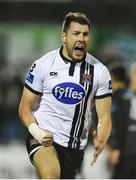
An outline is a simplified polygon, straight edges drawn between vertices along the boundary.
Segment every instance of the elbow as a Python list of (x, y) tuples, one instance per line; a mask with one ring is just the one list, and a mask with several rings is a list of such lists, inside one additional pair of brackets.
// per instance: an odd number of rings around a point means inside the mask
[(111, 118), (106, 118), (105, 121), (105, 125), (106, 127), (109, 131), (110, 133), (112, 128), (112, 123)]
[(19, 104), (18, 113), (20, 119), (22, 120), (23, 118), (23, 113), (24, 115), (23, 111), (24, 112), (22, 107), (21, 104)]
[(21, 103), (20, 104), (18, 110), (18, 114), (20, 119), (23, 121), (24, 121), (28, 113), (28, 107), (24, 105)]
[(112, 127), (112, 124), (111, 117), (107, 117), (107, 124), (109, 129), (113, 128)]
[(112, 126), (112, 122), (110, 117), (105, 117), (100, 119), (99, 120), (99, 124), (102, 125), (102, 124), (106, 126), (107, 128), (111, 128)]
[(109, 128), (109, 137), (110, 137), (112, 129), (112, 125), (111, 122), (108, 128)]
[(112, 124), (111, 118), (110, 117), (106, 117), (101, 119), (100, 118), (98, 125), (98, 127), (102, 127), (107, 131), (109, 135), (111, 134)]
[(112, 123), (111, 119), (107, 119), (106, 124), (106, 128), (108, 132), (109, 135), (108, 136), (112, 135), (111, 134), (112, 127)]
[(29, 126), (27, 124), (27, 117), (28, 111), (26, 107), (21, 105), (20, 103), (18, 110), (19, 119), (20, 119), (22, 123), (25, 127)]

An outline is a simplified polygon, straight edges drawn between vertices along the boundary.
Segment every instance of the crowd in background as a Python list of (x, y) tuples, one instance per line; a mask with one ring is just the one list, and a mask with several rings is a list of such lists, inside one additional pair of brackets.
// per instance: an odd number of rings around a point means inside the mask
[(136, 164), (135, 160), (136, 156), (136, 146), (134, 142), (135, 142), (136, 134), (136, 63), (132, 64), (130, 69), (128, 72), (126, 69), (122, 64), (120, 65), (112, 66), (111, 70), (112, 84), (113, 88), (112, 107), (112, 125), (113, 123), (112, 132), (107, 146), (109, 157), (109, 164), (114, 167), (113, 172), (112, 178), (115, 179), (135, 179), (136, 177)]
[(18, 103), (19, 103), (23, 87), (23, 83), (21, 78), (17, 75), (11, 75), (6, 65), (6, 62), (2, 62), (1, 64), (0, 62), (0, 115), (1, 119), (0, 134), (0, 143), (5, 144), (10, 143), (13, 141), (23, 141), (24, 137), (25, 131), (19, 120), (18, 115)]

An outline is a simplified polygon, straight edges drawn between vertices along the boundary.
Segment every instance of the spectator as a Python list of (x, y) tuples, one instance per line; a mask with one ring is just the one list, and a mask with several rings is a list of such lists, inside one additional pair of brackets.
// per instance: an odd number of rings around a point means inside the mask
[(134, 142), (136, 137), (136, 118), (135, 114), (136, 110), (136, 106), (134, 105), (136, 102), (135, 94), (136, 90), (136, 67), (132, 66), (131, 73), (131, 78), (130, 85), (132, 92), (132, 93), (127, 89), (128, 80), (126, 71), (123, 67), (119, 66), (111, 69), (111, 73), (113, 89), (113, 93), (112, 114), (112, 121), (113, 127), (110, 139), (109, 139), (107, 148), (109, 156), (110, 164), (113, 168), (113, 173), (111, 178), (114, 179), (129, 179), (136, 178), (136, 160), (135, 162), (136, 154), (136, 146)]

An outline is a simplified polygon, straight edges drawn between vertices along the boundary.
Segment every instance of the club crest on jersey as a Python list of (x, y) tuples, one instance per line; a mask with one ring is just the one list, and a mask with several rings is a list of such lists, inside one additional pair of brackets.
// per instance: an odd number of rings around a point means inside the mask
[(86, 82), (91, 84), (92, 79), (92, 75), (90, 74), (82, 74), (82, 81), (83, 83)]
[(81, 85), (75, 83), (69, 82), (64, 82), (66, 83), (62, 83), (55, 86), (52, 90), (52, 92), (56, 99), (61, 102), (65, 104), (71, 104), (71, 105), (80, 103), (84, 98), (86, 93), (84, 89)]

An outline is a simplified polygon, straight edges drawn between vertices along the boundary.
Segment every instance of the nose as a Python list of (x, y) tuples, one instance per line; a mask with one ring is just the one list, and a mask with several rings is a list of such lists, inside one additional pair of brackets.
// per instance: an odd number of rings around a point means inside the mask
[(78, 39), (80, 41), (84, 41), (84, 35), (81, 33), (80, 32)]

